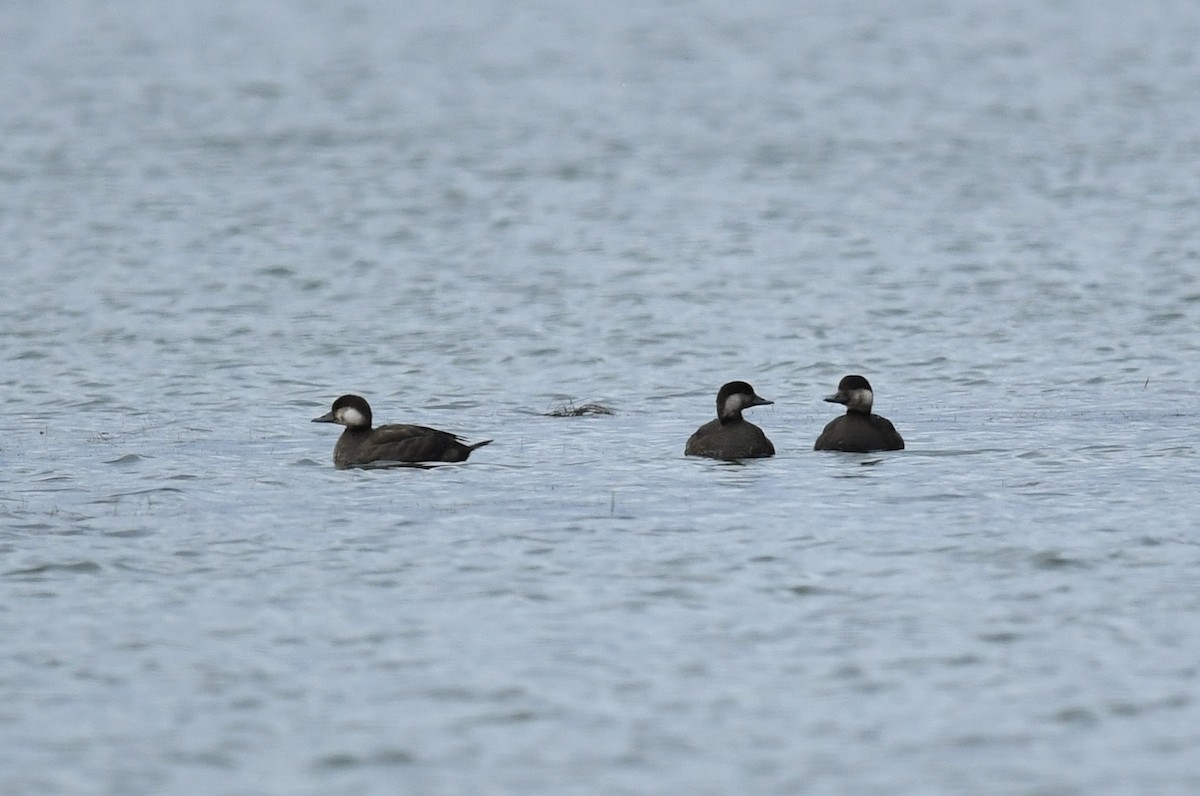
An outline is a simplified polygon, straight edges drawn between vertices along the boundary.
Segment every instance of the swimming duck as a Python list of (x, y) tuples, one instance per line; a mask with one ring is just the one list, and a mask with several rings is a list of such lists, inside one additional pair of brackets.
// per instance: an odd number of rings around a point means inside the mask
[(902, 450), (905, 446), (903, 439), (888, 419), (872, 413), (873, 391), (867, 379), (860, 375), (847, 375), (839, 382), (837, 392), (824, 398), (826, 402), (840, 403), (847, 407), (845, 414), (827, 424), (815, 443), (814, 450), (823, 451), (865, 452), (880, 450)]
[(336, 468), (342, 469), (380, 463), (454, 462), (465, 461), (473, 450), (488, 444), (493, 440), (469, 444), (452, 433), (418, 425), (393, 424), (372, 428), (372, 411), (367, 401), (360, 396), (348, 394), (340, 397), (334, 402), (330, 412), (311, 421), (344, 425), (345, 429), (335, 445), (333, 457)]
[(774, 446), (759, 427), (743, 419), (742, 410), (753, 406), (768, 405), (774, 403), (757, 395), (751, 385), (743, 381), (733, 381), (722, 386), (717, 396), (717, 418), (701, 426), (688, 440), (685, 447), (685, 455), (724, 459), (756, 458), (773, 456), (775, 452)]

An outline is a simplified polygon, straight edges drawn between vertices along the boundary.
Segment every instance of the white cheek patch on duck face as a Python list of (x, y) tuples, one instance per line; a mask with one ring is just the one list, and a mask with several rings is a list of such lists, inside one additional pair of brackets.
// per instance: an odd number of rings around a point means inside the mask
[(350, 427), (360, 427), (366, 425), (366, 418), (360, 411), (352, 407), (344, 407), (338, 410), (336, 418), (337, 422)]
[(863, 389), (859, 389), (851, 390), (848, 395), (847, 407), (853, 409), (861, 411), (869, 411), (873, 404), (873, 391), (869, 389)]
[(744, 395), (735, 393), (727, 397), (722, 408), (722, 416), (730, 416), (742, 410), (746, 405), (746, 399)]

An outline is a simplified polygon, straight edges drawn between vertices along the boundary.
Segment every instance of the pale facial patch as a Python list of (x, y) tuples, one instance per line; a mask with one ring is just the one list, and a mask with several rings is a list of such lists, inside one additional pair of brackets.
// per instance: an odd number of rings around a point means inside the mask
[(873, 404), (873, 391), (868, 389), (855, 389), (850, 391), (849, 390), (847, 407), (853, 409), (864, 411), (869, 411)]
[(337, 422), (350, 427), (366, 426), (366, 418), (360, 411), (352, 407), (341, 407), (336, 414)]
[(747, 405), (746, 396), (736, 393), (727, 397), (722, 408), (722, 416), (728, 416), (740, 411)]

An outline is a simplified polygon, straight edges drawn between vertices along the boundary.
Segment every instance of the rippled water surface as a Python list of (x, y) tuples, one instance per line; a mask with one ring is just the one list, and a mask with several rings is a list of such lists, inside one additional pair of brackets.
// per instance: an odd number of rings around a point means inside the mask
[[(1196, 793), (1200, 788), (1198, 357), (1200, 353), (1200, 7), (1188, 2), (642, 3), (104, 3), (81, 0), (0, 8), (0, 396), (0, 790), (6, 794)], [(461, 465), (402, 471), (335, 471), (335, 428), (309, 423), (344, 391), (366, 395), (380, 421), (422, 422), (493, 443)], [(776, 443), (777, 457), (733, 465), (683, 457), (686, 436), (713, 415), (717, 387), (739, 377), (776, 403), (749, 413)], [(836, 409), (820, 400), (851, 372), (866, 374), (909, 449), (880, 455), (815, 454), (811, 444)], [(547, 417), (549, 411), (593, 401), (613, 408), (613, 416)]]

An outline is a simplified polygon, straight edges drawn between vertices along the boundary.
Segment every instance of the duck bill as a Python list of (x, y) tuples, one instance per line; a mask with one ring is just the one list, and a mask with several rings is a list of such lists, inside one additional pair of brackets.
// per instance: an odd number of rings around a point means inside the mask
[(848, 403), (848, 397), (844, 394), (840, 392), (826, 396), (823, 400), (827, 402), (842, 404), (844, 405)]
[(771, 405), (775, 402), (759, 397), (761, 396), (754, 395), (745, 406), (749, 407), (767, 405)]
[(332, 423), (336, 422), (335, 421), (334, 413), (331, 411), (324, 415), (316, 418), (313, 418), (311, 422)]

